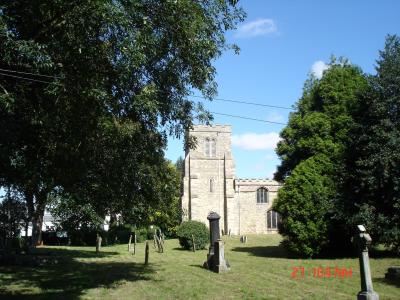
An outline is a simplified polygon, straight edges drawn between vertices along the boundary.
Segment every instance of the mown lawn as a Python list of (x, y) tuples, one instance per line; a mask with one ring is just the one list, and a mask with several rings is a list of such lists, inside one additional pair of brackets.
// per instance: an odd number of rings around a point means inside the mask
[[(231, 265), (231, 270), (224, 274), (216, 274), (202, 268), (207, 252), (206, 250), (192, 252), (180, 250), (177, 240), (167, 240), (165, 254), (157, 253), (151, 245), (149, 267), (144, 267), (144, 243), (138, 244), (136, 256), (127, 252), (127, 245), (104, 247), (101, 256), (96, 255), (93, 247), (44, 247), (39, 250), (44, 255), (48, 255), (53, 263), (37, 267), (0, 266), (0, 299), (189, 299), (355, 299), (360, 287), (358, 259), (315, 259), (311, 260), (289, 259), (280, 245), (281, 237), (277, 235), (263, 236), (249, 236), (247, 244), (241, 244), (238, 237), (224, 237), (226, 244), (226, 257)], [(383, 276), (390, 265), (400, 265), (400, 257), (384, 257), (371, 259), (374, 288), (379, 294), (381, 299), (400, 299), (400, 283), (396, 284), (386, 281)], [(313, 267), (335, 267), (352, 269), (352, 276), (344, 278), (318, 278), (313, 276)], [(305, 273), (303, 278), (299, 272), (296, 278), (292, 278), (293, 267), (304, 267)]]

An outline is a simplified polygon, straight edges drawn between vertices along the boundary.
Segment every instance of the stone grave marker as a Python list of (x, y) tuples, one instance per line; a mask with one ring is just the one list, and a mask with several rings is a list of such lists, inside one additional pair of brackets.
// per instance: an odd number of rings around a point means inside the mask
[(362, 225), (357, 225), (357, 233), (354, 238), (354, 240), (357, 246), (359, 254), (360, 273), (361, 279), (361, 291), (357, 295), (357, 300), (379, 300), (379, 296), (373, 289), (369, 259), (368, 250), (368, 246), (371, 244), (372, 240), (370, 236), (366, 231), (365, 227)]
[(212, 212), (206, 217), (209, 221), (210, 233), (210, 243), (209, 252), (207, 256), (207, 260), (204, 264), (204, 267), (215, 272), (220, 273), (224, 272), (229, 270), (230, 268), (229, 264), (225, 258), (224, 251), (224, 242), (220, 239), (220, 235), (219, 222), (220, 216), (216, 212)]

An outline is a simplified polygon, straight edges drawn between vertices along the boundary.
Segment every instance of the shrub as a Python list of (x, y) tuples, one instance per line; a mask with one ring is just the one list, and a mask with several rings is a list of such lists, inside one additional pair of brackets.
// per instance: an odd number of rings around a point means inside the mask
[(205, 224), (201, 222), (195, 221), (186, 221), (179, 226), (177, 230), (177, 237), (178, 235), (180, 245), (184, 248), (188, 250), (192, 249), (193, 246), (192, 241), (192, 236), (194, 237), (196, 249), (205, 249), (209, 241), (209, 231)]
[(316, 155), (298, 164), (291, 175), (287, 178), (283, 187), (279, 190), (277, 199), (274, 203), (274, 209), (281, 214), (282, 222), (279, 228), (279, 232), (283, 235), (285, 240), (284, 244), (292, 253), (302, 257), (312, 257), (318, 254), (328, 245), (329, 239), (329, 227), (332, 221), (330, 218), (330, 212), (333, 208), (334, 184), (331, 177), (327, 175), (332, 168), (332, 163), (325, 155)]
[(123, 224), (125, 225), (112, 226), (108, 232), (108, 242), (111, 244), (124, 244), (128, 243), (130, 235), (133, 233), (134, 229), (133, 225), (127, 224)]
[(135, 230), (137, 241), (139, 243), (146, 241), (148, 237), (148, 230), (145, 228), (140, 228)]
[(102, 238), (102, 244), (103, 246), (108, 245), (108, 234), (106, 231), (102, 230), (98, 230), (91, 228), (81, 228), (83, 229), (68, 231), (68, 237), (70, 245), (77, 246), (95, 246), (96, 244), (97, 233), (98, 235), (99, 233)]

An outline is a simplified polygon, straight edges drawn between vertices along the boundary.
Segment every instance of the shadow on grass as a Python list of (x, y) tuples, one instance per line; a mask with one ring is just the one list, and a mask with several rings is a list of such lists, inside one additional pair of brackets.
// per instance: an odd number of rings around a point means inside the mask
[(288, 258), (286, 259), (292, 258), (287, 251), (282, 245), (278, 245), (280, 246), (271, 246), (241, 247), (236, 247), (231, 250), (231, 251), (238, 252), (245, 252), (255, 256), (263, 257), (280, 258)]
[[(57, 258), (57, 264), (46, 264), (36, 267), (12, 266), (0, 266), (0, 299), (75, 299), (80, 297), (85, 290), (98, 287), (111, 288), (116, 287), (123, 281), (151, 280), (151, 274), (155, 272), (151, 266), (146, 266), (132, 262), (101, 261), (101, 259), (93, 261), (78, 261), (74, 258), (100, 258), (95, 253), (90, 251), (55, 249), (39, 249), (37, 254), (42, 256), (46, 253), (53, 258)], [(109, 252), (102, 252), (103, 256), (114, 255), (117, 253)], [(41, 291), (36, 291), (38, 287)]]
[[(31, 255), (38, 256), (49, 256), (53, 257), (82, 258), (87, 258), (106, 257), (116, 255), (118, 255), (118, 252), (110, 252), (102, 251), (99, 253), (97, 255), (95, 251), (87, 250), (68, 249), (64, 248), (49, 248), (45, 247), (41, 248), (41, 247), (35, 249), (33, 254)], [(106, 247), (101, 249), (106, 250)]]
[(397, 286), (395, 287), (400, 288), (400, 281), (393, 280), (385, 278), (375, 278), (374, 277), (373, 282), (377, 282), (389, 285)]

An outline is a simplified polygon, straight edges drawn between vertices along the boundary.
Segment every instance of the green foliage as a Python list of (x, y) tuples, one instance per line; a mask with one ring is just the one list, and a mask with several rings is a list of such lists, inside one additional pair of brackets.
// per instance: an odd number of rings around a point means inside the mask
[(185, 221), (178, 227), (177, 231), (177, 235), (179, 239), (180, 244), (184, 249), (191, 250), (193, 246), (192, 239), (192, 235), (194, 238), (196, 249), (205, 249), (207, 244), (209, 243), (209, 231), (205, 224), (198, 221), (194, 221)]
[[(193, 88), (210, 97), (216, 93), (214, 60), (226, 49), (235, 47), (226, 43), (224, 32), (233, 29), (244, 17), (244, 12), (236, 6), (236, 1), (160, 1), (156, 0), (102, 1), (32, 1), (17, 0), (2, 2), (0, 12), (0, 65), (2, 69), (48, 75), (40, 78), (43, 82), (2, 77), (0, 85), (0, 185), (14, 185), (23, 191), (34, 227), (33, 244), (40, 236), (40, 219), (52, 193), (62, 191), (91, 205), (97, 214), (116, 213), (127, 207), (138, 207), (137, 212), (156, 207), (159, 198), (152, 198), (160, 170), (156, 168), (163, 162), (163, 153), (168, 135), (181, 136), (196, 118), (207, 123), (212, 118), (202, 105), (186, 98)], [(33, 74), (30, 79), (39, 79)]]
[(53, 195), (53, 196), (49, 210), (54, 218), (54, 222), (59, 230), (66, 231), (69, 236), (72, 232), (76, 232), (80, 230), (84, 230), (90, 232), (95, 232), (101, 229), (104, 222), (104, 216), (101, 216), (95, 211), (90, 203), (86, 203), (75, 197), (64, 195)]
[(68, 240), (70, 245), (77, 246), (95, 246), (96, 244), (97, 234), (99, 234), (102, 238), (102, 244), (103, 246), (108, 245), (108, 234), (106, 231), (100, 230), (96, 230), (92, 228), (83, 227), (78, 229), (68, 231)]
[[(276, 179), (284, 181), (284, 187), (279, 191), (275, 207), (282, 217), (282, 225), (279, 231), (285, 236), (285, 243), (291, 251), (297, 255), (308, 257), (315, 256), (332, 244), (337, 237), (342, 228), (338, 227), (337, 219), (341, 218), (337, 212), (342, 195), (339, 184), (343, 182), (344, 156), (348, 133), (354, 123), (352, 112), (357, 104), (359, 94), (366, 89), (367, 83), (366, 79), (359, 68), (349, 64), (344, 58), (337, 61), (333, 58), (328, 68), (321, 79), (311, 77), (306, 83), (302, 97), (298, 102), (296, 111), (291, 113), (288, 126), (283, 129), (281, 133), (282, 140), (278, 143), (277, 152), (282, 161), (275, 176)], [(342, 235), (342, 243), (348, 236)]]
[(398, 252), (400, 252), (400, 154), (399, 150), (400, 144), (400, 38), (396, 36), (387, 36), (384, 50), (380, 52), (380, 56), (377, 62), (377, 74), (369, 77), (369, 89), (363, 93), (359, 103), (354, 112), (356, 123), (350, 134), (346, 156), (346, 179), (343, 185), (343, 190), (345, 194), (343, 206), (344, 220), (349, 228), (357, 224), (365, 224), (372, 235), (373, 241), (377, 243), (384, 243)]
[(289, 250), (299, 256), (311, 257), (319, 253), (328, 242), (328, 238), (329, 212), (333, 209), (334, 183), (332, 179), (329, 175), (333, 169), (333, 164), (328, 157), (322, 154), (318, 154), (298, 164), (290, 176), (286, 180), (284, 186), (278, 191), (278, 199), (274, 204), (274, 210), (278, 211), (282, 217), (282, 221), (279, 229), (281, 234), (287, 237), (286, 244)]
[(158, 165), (149, 170), (146, 185), (150, 193), (144, 198), (146, 190), (142, 190), (141, 196), (143, 197), (138, 205), (127, 205), (121, 208), (122, 218), (125, 223), (134, 224), (137, 228), (155, 226), (161, 229), (163, 233), (169, 236), (174, 236), (176, 233), (176, 228), (180, 223), (180, 175), (173, 164), (168, 161), (163, 161)]
[(0, 198), (0, 248), (5, 245), (6, 246), (13, 240), (19, 237), (22, 228), (26, 228), (29, 222), (26, 206), (22, 199), (20, 194), (16, 191), (9, 188), (6, 193), (2, 200)]
[(130, 235), (134, 232), (134, 226), (127, 224), (123, 224), (125, 225), (112, 226), (107, 233), (107, 240), (109, 244), (128, 244)]
[(146, 228), (138, 228), (140, 229), (136, 229), (135, 231), (137, 239), (137, 242), (143, 242), (147, 240), (148, 238), (148, 229)]

